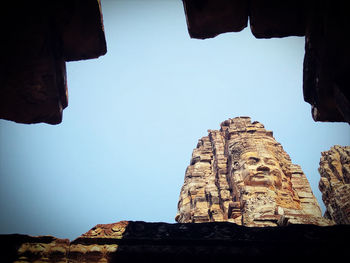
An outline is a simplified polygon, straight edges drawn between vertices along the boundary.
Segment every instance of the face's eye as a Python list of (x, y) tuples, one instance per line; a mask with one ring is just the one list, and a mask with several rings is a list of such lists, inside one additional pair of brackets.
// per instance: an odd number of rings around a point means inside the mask
[(265, 164), (273, 166), (276, 166), (276, 162), (273, 160), (269, 158), (265, 158), (264, 160)]
[(238, 163), (237, 161), (233, 163), (233, 169), (237, 170), (238, 168), (239, 170), (240, 164), (239, 166), (239, 161)]
[(254, 165), (260, 162), (260, 159), (256, 157), (249, 157), (248, 162), (247, 160), (247, 164), (252, 165)]

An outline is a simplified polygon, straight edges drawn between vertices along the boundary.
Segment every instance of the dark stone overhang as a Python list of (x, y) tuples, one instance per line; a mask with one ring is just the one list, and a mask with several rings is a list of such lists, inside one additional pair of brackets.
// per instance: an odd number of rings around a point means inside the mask
[(350, 41), (348, 36), (350, 29), (348, 16), (350, 9), (345, 1), (319, 0), (286, 0), (282, 1), (276, 0), (192, 0), (183, 0), (189, 34), (193, 38), (205, 39), (214, 37), (224, 32), (238, 32), (246, 27), (249, 19), (251, 31), (256, 38), (266, 38), (296, 36), (306, 36), (303, 78), (303, 86), (304, 100), (312, 105), (312, 116), (315, 121), (346, 122), (350, 123), (350, 97), (347, 78), (350, 74), (350, 51), (349, 47)]
[(37, 0), (35, 1), (7, 1), (1, 4), (2, 14), (0, 20), (0, 26), (2, 37), (0, 45), (1, 55), (0, 62), (0, 118), (22, 123), (33, 123), (44, 122), (52, 124), (59, 124), (62, 120), (62, 111), (68, 104), (66, 73), (65, 62), (69, 61), (96, 58), (106, 53), (106, 47), (100, 2), (96, 0), (57, 0), (51, 1)]

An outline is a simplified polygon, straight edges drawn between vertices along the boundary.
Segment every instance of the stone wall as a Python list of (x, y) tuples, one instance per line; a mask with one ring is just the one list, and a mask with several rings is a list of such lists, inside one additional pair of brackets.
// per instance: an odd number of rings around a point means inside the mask
[(348, 242), (347, 238), (350, 234), (350, 226), (341, 225), (322, 227), (311, 225), (291, 225), (284, 227), (246, 227), (226, 222), (176, 224), (123, 221), (118, 223), (98, 225), (72, 242), (68, 240), (51, 237), (32, 237), (21, 235), (0, 235), (0, 262), (31, 263), (47, 262), (66, 263), (83, 263), (142, 262), (213, 262), (233, 260), (242, 260), (246, 262), (256, 262), (264, 260), (278, 259), (288, 262), (298, 262), (302, 260), (309, 260), (313, 262), (318, 259), (327, 260), (343, 260), (348, 254)]

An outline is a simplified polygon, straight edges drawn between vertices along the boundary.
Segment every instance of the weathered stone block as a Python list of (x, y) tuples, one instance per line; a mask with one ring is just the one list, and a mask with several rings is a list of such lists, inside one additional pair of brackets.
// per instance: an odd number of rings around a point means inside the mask
[(203, 39), (217, 36), (219, 34), (227, 32), (236, 32), (240, 31), (247, 26), (248, 16), (248, 1), (242, 0), (183, 0), (184, 7), (186, 15), (188, 30), (191, 37)]
[(329, 151), (322, 152), (319, 171), (321, 178), (319, 184), (319, 188), (322, 193), (322, 198), (326, 206), (326, 215), (337, 223), (340, 224), (350, 224), (350, 146), (341, 146), (337, 145), (332, 147)]

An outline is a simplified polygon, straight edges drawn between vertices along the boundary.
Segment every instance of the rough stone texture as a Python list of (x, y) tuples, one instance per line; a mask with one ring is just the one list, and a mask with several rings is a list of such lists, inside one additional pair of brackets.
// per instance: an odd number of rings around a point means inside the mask
[(66, 240), (62, 240), (51, 237), (30, 237), (22, 235), (0, 235), (0, 262), (58, 262), (83, 263), (132, 262), (138, 260), (145, 262), (216, 262), (220, 260), (244, 260), (244, 262), (255, 262), (274, 258), (289, 262), (296, 262), (307, 259), (311, 260), (322, 259), (336, 260), (343, 259), (348, 253), (348, 244), (347, 239), (350, 234), (350, 225), (340, 225), (323, 227), (311, 225), (291, 225), (284, 227), (246, 227), (226, 222), (220, 222), (196, 224), (176, 224), (123, 221), (118, 223), (103, 225), (98, 225), (88, 232), (70, 243)]
[(0, 261), (3, 262), (28, 263), (35, 262), (53, 262), (62, 263), (67, 262), (70, 242), (68, 239), (60, 239), (50, 236), (43, 236), (33, 237), (25, 235), (20, 235), (17, 234), (13, 235), (0, 235), (0, 241), (1, 245), (0, 250)]
[(122, 221), (117, 223), (111, 224), (100, 224), (96, 226), (86, 233), (72, 242), (70, 248), (69, 258), (70, 262), (74, 263), (83, 262), (111, 262), (114, 260), (117, 249), (120, 250), (120, 241), (123, 237), (127, 227), (130, 223), (127, 221)]
[(332, 147), (329, 151), (322, 152), (322, 156), (320, 162), (319, 172), (321, 176), (319, 187), (322, 193), (322, 198), (326, 206), (325, 216), (333, 220), (338, 224), (350, 224), (350, 146), (341, 146), (337, 145)]
[(289, 224), (308, 224), (325, 225), (334, 224), (330, 220), (323, 218), (317, 201), (304, 174), (299, 166), (291, 163), (291, 159), (278, 142), (273, 138), (272, 131), (267, 131), (261, 123), (257, 122), (252, 123), (249, 117), (239, 117), (222, 122), (220, 130), (209, 130), (208, 135), (199, 140), (198, 144), (193, 152), (190, 164), (186, 170), (184, 184), (181, 190), (176, 221), (182, 223), (212, 222), (227, 221), (246, 226), (273, 226)]
[(1, 4), (2, 14), (0, 18), (0, 27), (2, 34), (0, 62), (0, 118), (22, 123), (34, 123), (43, 122), (51, 124), (57, 124), (61, 122), (63, 109), (68, 106), (68, 98), (65, 61), (95, 58), (106, 53), (106, 44), (104, 35), (100, 2), (96, 0), (72, 0), (52, 1), (38, 0), (36, 1), (23, 1), (19, 3), (15, 1), (6, 1)]
[(287, 0), (282, 1), (274, 0), (253, 0), (249, 1), (243, 0), (183, 0), (188, 29), (190, 37), (203, 39), (213, 37), (226, 32), (237, 32), (245, 28), (249, 17), (251, 31), (256, 38), (264, 38), (298, 36), (305, 36), (305, 53), (303, 73), (303, 86), (304, 100), (312, 105), (312, 116), (315, 121), (325, 121), (350, 122), (350, 92), (348, 88), (348, 84), (350, 53), (349, 49), (350, 41), (349, 35), (350, 31), (348, 16), (350, 8), (346, 1), (339, 1), (325, 0), (321, 1)]

